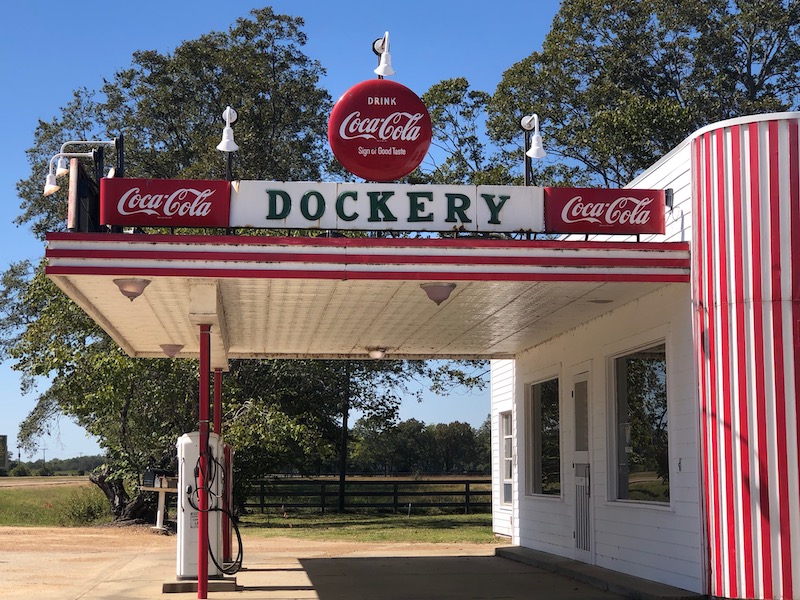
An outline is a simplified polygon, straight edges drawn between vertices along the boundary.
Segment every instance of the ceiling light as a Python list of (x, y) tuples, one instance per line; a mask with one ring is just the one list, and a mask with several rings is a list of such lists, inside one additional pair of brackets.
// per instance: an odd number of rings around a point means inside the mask
[(160, 346), (165, 355), (171, 358), (173, 358), (181, 351), (184, 346), (179, 344), (161, 344)]
[(443, 302), (448, 299), (451, 293), (456, 286), (456, 283), (442, 282), (433, 282), (429, 283), (424, 283), (419, 285), (425, 292), (430, 300), (439, 305)]
[(368, 354), (371, 359), (379, 360), (385, 358), (386, 348), (368, 348)]
[(122, 278), (112, 280), (117, 286), (122, 294), (132, 301), (141, 295), (146, 287), (152, 282), (148, 279), (136, 278)]

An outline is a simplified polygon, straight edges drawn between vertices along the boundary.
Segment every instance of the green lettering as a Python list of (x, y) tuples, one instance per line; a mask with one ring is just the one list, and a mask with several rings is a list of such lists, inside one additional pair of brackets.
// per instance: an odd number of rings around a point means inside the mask
[[(287, 192), (280, 190), (267, 190), (268, 198), (268, 212), (266, 218), (278, 220), (285, 219), (289, 215), (291, 208), (291, 199)], [(277, 201), (279, 197), (282, 201), (281, 210), (277, 210)]]
[(359, 215), (356, 211), (349, 215), (345, 214), (344, 209), (344, 200), (349, 198), (356, 202), (357, 198), (357, 192), (352, 190), (341, 193), (337, 198), (336, 203), (336, 213), (338, 218), (343, 221), (348, 222), (355, 221)]
[[(306, 220), (314, 221), (319, 220), (325, 212), (325, 200), (321, 193), (312, 190), (304, 194), (301, 199), (300, 206), (301, 213)], [(317, 202), (317, 209), (315, 213), (311, 214), (309, 207), (311, 198), (315, 198)]]
[[(463, 194), (451, 193), (446, 193), (447, 203), (447, 217), (444, 222), (453, 223), (457, 222), (466, 223), (471, 223), (472, 219), (468, 218), (465, 211), (470, 207), (471, 201), (469, 197)], [(455, 203), (459, 200), (459, 204)]]
[(500, 211), (507, 200), (510, 199), (510, 196), (499, 196), (499, 203), (495, 203), (493, 194), (481, 194), (487, 205), (490, 211), (491, 215), (488, 223), (493, 224), (501, 224), (499, 217)]
[[(397, 219), (385, 204), (393, 194), (394, 196), (394, 192), (388, 191), (383, 192), (366, 192), (370, 200), (370, 216), (368, 219), (369, 222), (384, 221), (393, 222), (397, 221)], [(379, 214), (383, 215), (383, 219)]]
[(419, 214), (425, 209), (425, 207), (421, 200), (424, 199), (430, 202), (433, 200), (432, 192), (409, 192), (407, 193), (410, 203), (410, 211), (409, 222), (432, 222), (435, 216), (431, 213), (424, 215)]

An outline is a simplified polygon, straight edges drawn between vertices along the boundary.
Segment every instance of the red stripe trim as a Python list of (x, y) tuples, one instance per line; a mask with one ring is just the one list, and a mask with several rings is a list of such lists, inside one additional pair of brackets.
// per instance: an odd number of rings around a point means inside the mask
[(546, 265), (555, 266), (576, 264), (580, 266), (621, 266), (690, 268), (690, 258), (657, 257), (601, 257), (563, 256), (558, 255), (529, 257), (521, 256), (492, 256), (450, 255), (432, 256), (402, 255), (287, 253), (283, 252), (263, 253), (228, 252), (191, 252), (152, 250), (123, 250), (53, 249), (47, 251), (46, 256), (54, 259), (65, 258), (115, 260), (152, 260), (163, 261), (186, 260), (269, 263), (276, 262), (338, 264), (445, 264), (474, 265)]
[(769, 123), (769, 173), (771, 236), (771, 259), (773, 267), (771, 280), (772, 294), (772, 334), (774, 342), (774, 369), (776, 412), (776, 422), (775, 427), (778, 456), (778, 480), (780, 511), (780, 537), (783, 592), (783, 597), (793, 598), (791, 568), (786, 568), (786, 564), (791, 565), (791, 543), (789, 506), (787, 501), (789, 497), (787, 443), (786, 394), (784, 378), (784, 351), (781, 279), (780, 188), (780, 158), (778, 142), (778, 123), (773, 121)]
[[(788, 122), (789, 154), (788, 168), (791, 215), (791, 239), (792, 257), (796, 260), (800, 260), (800, 136), (797, 119)], [(800, 278), (796, 264), (792, 267), (792, 288), (791, 319), (793, 335), (794, 371), (794, 401), (796, 406), (800, 401), (800, 367), (798, 360), (800, 353)], [(800, 411), (796, 407), (796, 431), (800, 434)], [(796, 453), (800, 456), (800, 436), (798, 434)], [(800, 559), (792, 553), (791, 558), (793, 563)], [(800, 494), (800, 490), (796, 490), (796, 494)], [(794, 563), (788, 567), (793, 569)]]
[(721, 515), (719, 473), (719, 445), (718, 437), (719, 415), (717, 411), (717, 402), (718, 398), (717, 381), (718, 350), (716, 346), (716, 331), (715, 316), (717, 308), (717, 301), (714, 285), (717, 276), (713, 258), (714, 247), (713, 234), (713, 220), (712, 207), (713, 203), (712, 168), (712, 135), (708, 133), (703, 136), (706, 148), (705, 157), (705, 190), (706, 250), (705, 255), (707, 279), (707, 304), (709, 313), (708, 324), (709, 368), (709, 413), (711, 417), (710, 431), (711, 461), (711, 483), (713, 502), (713, 540), (716, 558), (713, 594), (724, 595), (723, 574), (725, 564), (721, 539)]
[(296, 279), (305, 278), (312, 279), (422, 281), (443, 279), (462, 281), (563, 281), (657, 283), (690, 283), (690, 275), (677, 273), (654, 274), (642, 272), (632, 273), (533, 272), (519, 273), (430, 271), (426, 272), (367, 271), (353, 271), (338, 269), (323, 271), (308, 270), (238, 269), (204, 269), (166, 268), (155, 271), (151, 268), (98, 267), (63, 267), (51, 265), (46, 268), (46, 275), (95, 275), (116, 276), (121, 275), (159, 277), (195, 277), (271, 279)]
[(506, 248), (520, 249), (531, 248), (618, 250), (658, 250), (673, 251), (677, 248), (688, 251), (690, 245), (685, 242), (605, 242), (553, 240), (493, 240), (478, 238), (459, 238), (453, 239), (431, 238), (336, 238), (314, 237), (246, 236), (217, 236), (146, 234), (114, 234), (53, 232), (46, 235), (46, 241), (89, 242), (120, 242), (150, 244), (163, 243), (231, 246), (235, 245), (270, 246), (284, 245), (291, 246), (344, 247), (371, 247), (394, 248), (402, 247), (419, 248), (454, 248), (467, 249)]
[(737, 125), (732, 128), (731, 152), (732, 156), (732, 187), (733, 233), (736, 250), (733, 257), (734, 306), (737, 343), (740, 351), (736, 352), (737, 365), (740, 473), (742, 511), (744, 578), (745, 597), (754, 598), (754, 574), (751, 501), (750, 492), (750, 453), (747, 383), (746, 336), (745, 323), (746, 315), (745, 304), (744, 263), (743, 259), (744, 251), (742, 180), (742, 171), (743, 157), (741, 144), (742, 128)]
[(717, 279), (719, 287), (720, 343), (720, 363), (722, 374), (719, 400), (722, 404), (722, 450), (724, 457), (725, 483), (726, 491), (724, 495), (726, 522), (726, 541), (725, 545), (729, 592), (729, 597), (738, 597), (737, 560), (736, 515), (732, 491), (733, 487), (733, 456), (731, 390), (730, 345), (730, 331), (728, 281), (728, 257), (727, 234), (728, 220), (726, 210), (728, 198), (726, 192), (725, 131), (720, 129), (715, 131), (716, 143), (717, 244), (716, 252), (719, 265)]
[(709, 503), (711, 486), (709, 471), (711, 463), (709, 456), (710, 451), (708, 442), (710, 414), (708, 404), (708, 383), (706, 375), (706, 364), (710, 359), (707, 350), (707, 327), (706, 318), (708, 305), (705, 290), (704, 278), (706, 271), (704, 267), (704, 247), (706, 243), (705, 225), (701, 208), (703, 200), (703, 182), (704, 172), (701, 166), (703, 162), (703, 140), (701, 138), (695, 141), (694, 179), (695, 183), (694, 228), (696, 233), (693, 237), (696, 248), (694, 259), (696, 269), (695, 282), (696, 311), (697, 317), (696, 347), (699, 378), (701, 419), (702, 477), (701, 482), (704, 492), (701, 500), (704, 504), (705, 515), (704, 522), (707, 548), (705, 557), (707, 578), (706, 585), (706, 593), (711, 593), (712, 584), (711, 576), (717, 566), (712, 564), (712, 550), (713, 532), (711, 523), (713, 518), (712, 509)]
[(749, 131), (750, 161), (750, 194), (752, 203), (751, 216), (753, 283), (754, 358), (755, 366), (755, 404), (757, 408), (757, 429), (759, 468), (759, 503), (762, 580), (763, 587), (761, 598), (773, 598), (772, 549), (770, 522), (769, 486), (770, 482), (767, 451), (768, 440), (767, 429), (765, 375), (763, 366), (765, 362), (763, 314), (762, 310), (763, 294), (762, 288), (764, 274), (762, 270), (761, 233), (762, 229), (761, 216), (759, 127), (757, 123), (748, 124)]

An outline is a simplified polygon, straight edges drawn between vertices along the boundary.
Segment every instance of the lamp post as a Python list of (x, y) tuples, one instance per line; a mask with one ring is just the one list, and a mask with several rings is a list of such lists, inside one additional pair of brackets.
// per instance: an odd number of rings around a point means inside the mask
[(215, 147), (220, 151), (226, 153), (226, 178), (229, 182), (233, 180), (232, 169), (232, 158), (233, 152), (238, 151), (239, 147), (234, 140), (233, 128), (230, 125), (236, 121), (238, 116), (236, 111), (228, 105), (221, 115), (225, 121), (221, 143)]
[(372, 71), (379, 77), (377, 78), (382, 79), (386, 76), (390, 76), (396, 74), (391, 63), (391, 56), (389, 50), (389, 32), (387, 31), (384, 36), (374, 41), (372, 47), (373, 51), (379, 58), (378, 66)]
[(543, 148), (541, 135), (539, 131), (539, 118), (537, 114), (523, 116), (520, 123), (524, 133), (524, 148), (528, 149), (524, 152), (525, 180), (524, 185), (529, 186), (533, 184), (532, 177), (532, 158), (540, 159), (545, 157), (546, 153)]

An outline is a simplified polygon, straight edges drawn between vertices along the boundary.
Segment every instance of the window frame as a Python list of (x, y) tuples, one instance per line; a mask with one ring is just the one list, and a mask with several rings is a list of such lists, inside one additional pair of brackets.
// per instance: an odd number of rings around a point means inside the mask
[[(499, 430), (500, 450), (499, 454), (500, 462), (500, 489), (499, 498), (501, 505), (508, 506), (513, 503), (513, 475), (514, 459), (513, 436), (513, 422), (512, 411), (504, 411), (499, 413)], [(508, 490), (508, 496), (506, 496), (506, 490)], [(509, 426), (506, 430), (506, 424)]]
[[(526, 384), (525, 391), (526, 426), (525, 430), (526, 464), (525, 472), (526, 480), (526, 494), (538, 498), (563, 499), (564, 489), (564, 471), (563, 466), (564, 452), (563, 393), (562, 378), (559, 373), (552, 373)], [(536, 450), (539, 432), (534, 431), (536, 426), (534, 388), (554, 380), (558, 387), (557, 397), (558, 425), (558, 493), (552, 493), (540, 491), (542, 487), (541, 475), (541, 462), (537, 456)]]
[[(645, 342), (626, 346), (621, 350), (607, 357), (608, 361), (608, 389), (609, 421), (608, 425), (609, 439), (608, 447), (609, 501), (661, 509), (670, 507), (672, 503), (671, 493), (668, 500), (647, 500), (632, 498), (621, 498), (619, 492), (620, 478), (619, 467), (620, 442), (619, 429), (619, 386), (617, 374), (617, 360), (631, 355), (664, 345), (665, 379), (666, 388), (665, 397), (667, 420), (666, 436), (667, 442), (667, 450), (666, 465), (669, 470), (671, 463), (671, 456), (674, 451), (669, 424), (669, 416), (671, 407), (670, 392), (672, 386), (670, 374), (670, 347), (668, 337), (665, 332), (661, 336), (650, 338)], [(667, 484), (669, 490), (669, 478)]]

